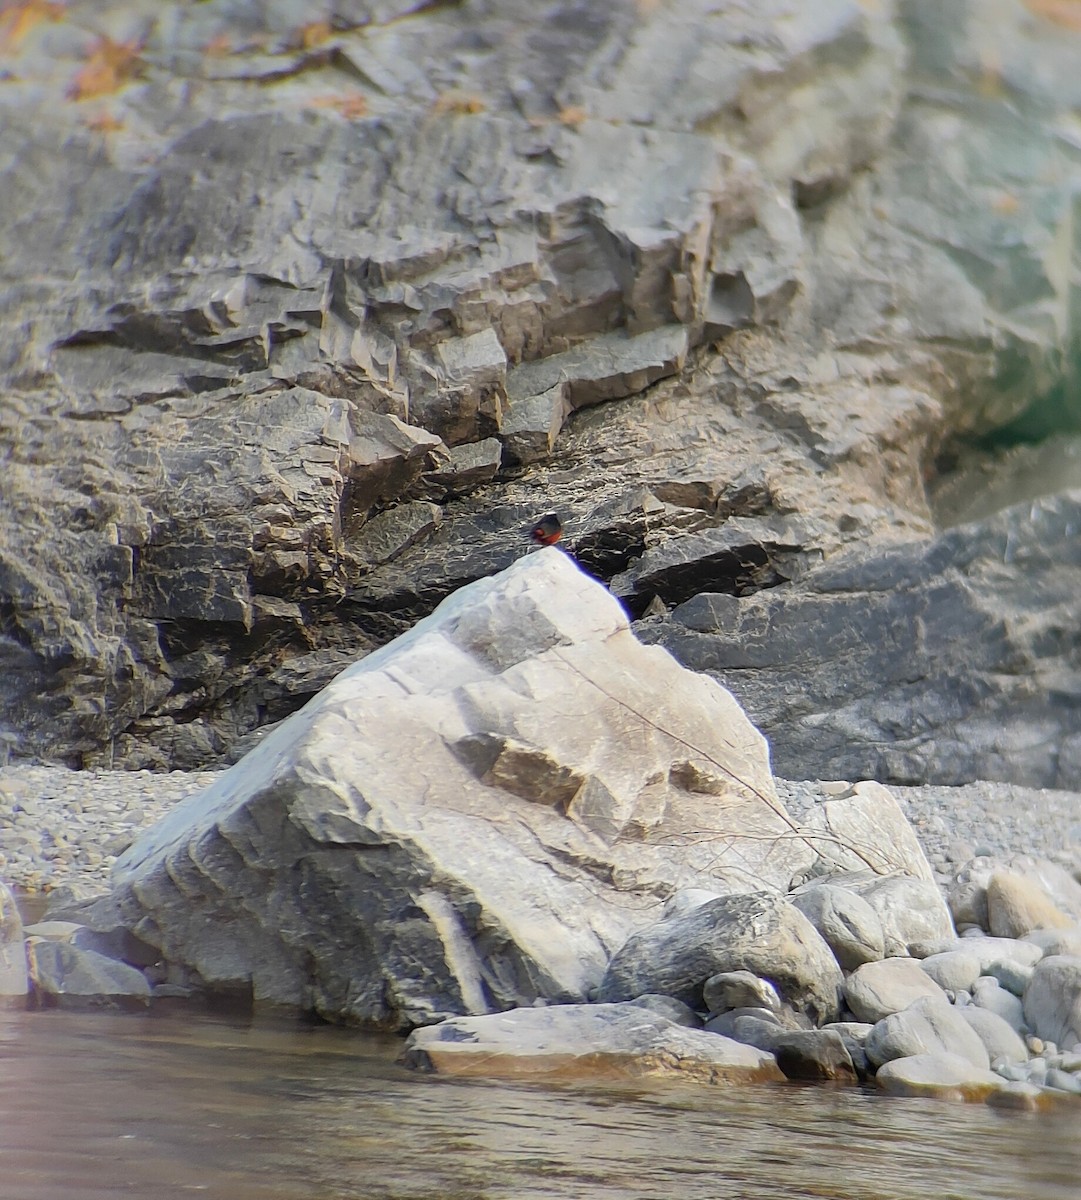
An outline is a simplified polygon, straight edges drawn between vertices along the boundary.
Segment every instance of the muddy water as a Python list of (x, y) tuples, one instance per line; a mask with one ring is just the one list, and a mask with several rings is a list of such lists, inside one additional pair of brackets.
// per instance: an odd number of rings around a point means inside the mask
[(818, 1196), (844, 1200), (1076, 1200), (1081, 1191), (1081, 1106), (1038, 1115), (932, 1102), (888, 1100), (871, 1093), (777, 1086), (750, 1089), (666, 1088), (626, 1091), (466, 1083), (410, 1073), (393, 1065), (400, 1043), (338, 1030), (179, 1013), (129, 1016), (56, 1012), (0, 1014), (0, 1199), (5, 1200), (170, 1200), (197, 1196), (217, 1200), (669, 1200), (786, 1200)]

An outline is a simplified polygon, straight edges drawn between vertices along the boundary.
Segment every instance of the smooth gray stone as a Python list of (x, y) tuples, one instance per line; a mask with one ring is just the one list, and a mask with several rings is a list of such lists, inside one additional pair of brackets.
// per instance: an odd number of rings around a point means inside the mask
[(1022, 1000), (1000, 986), (997, 979), (992, 976), (981, 976), (972, 987), (972, 1002), (974, 1006), (988, 1010), (1000, 1016), (1016, 1032), (1020, 1034), (1027, 1030)]
[(770, 1010), (759, 1008), (738, 1008), (710, 1017), (705, 1023), (704, 1028), (713, 1033), (731, 1037), (738, 1041), (745, 1041), (751, 1044), (767, 1046), (772, 1035), (762, 1027), (767, 1026), (772, 1030), (778, 1031), (786, 1027), (778, 1015)]
[(149, 1002), (151, 988), (145, 976), (137, 969), (92, 951), (79, 949), (68, 943), (32, 938), (28, 943), (31, 982), (36, 995), (62, 1005), (114, 1006), (127, 1001), (142, 1005)]
[(965, 1058), (975, 1066), (985, 1068), (990, 1067), (990, 1058), (982, 1038), (955, 1008), (935, 998), (923, 997), (902, 1011), (891, 1014), (876, 1024), (864, 1043), (864, 1048), (869, 1060), (877, 1065), (899, 1058), (922, 1054), (949, 1054)]
[(949, 991), (963, 990), (968, 992), (981, 973), (981, 964), (977, 956), (958, 950), (932, 955), (921, 960), (920, 964), (923, 970), (942, 988)]
[(1071, 1046), (1081, 1040), (1081, 957), (1058, 955), (1043, 958), (1036, 966), (1024, 992), (1023, 1003), (1025, 1022), (1043, 1041), (1063, 1046)]
[(842, 976), (830, 949), (800, 911), (773, 893), (760, 892), (717, 898), (679, 917), (671, 918), (631, 936), (610, 961), (596, 997), (603, 1002), (629, 999), (649, 991), (670, 994), (697, 1008), (703, 1004), (702, 990), (706, 980), (719, 973), (744, 969), (772, 981), (785, 1002), (814, 1021), (834, 1019), (838, 1012)]
[(1009, 959), (999, 959), (986, 964), (982, 973), (994, 977), (1002, 987), (1016, 996), (1022, 996), (1035, 968), (1035, 965), (1025, 965)]
[(1075, 1094), (1081, 1095), (1081, 1080), (1078, 1076), (1059, 1069), (1048, 1069), (1043, 1085), (1054, 1089)]
[(845, 997), (849, 1007), (858, 1020), (874, 1024), (891, 1014), (902, 1011), (921, 998), (929, 997), (947, 1004), (944, 991), (922, 969), (918, 960), (903, 958), (891, 958), (876, 962), (865, 964), (849, 975), (844, 985)]
[(755, 1082), (783, 1078), (771, 1053), (672, 1021), (661, 1014), (635, 1003), (618, 1004), (568, 1005), (518, 1009), (499, 1014), (453, 1018), (412, 1032), (398, 1061), (414, 1069), (449, 1074), (576, 1079), (588, 1081), (600, 1073), (634, 1079), (666, 1076), (711, 1083)]
[(1025, 1062), (1028, 1058), (1027, 1048), (1020, 1035), (1006, 1019), (992, 1010), (974, 1005), (968, 1005), (956, 1010), (983, 1041), (992, 1065), (999, 1061), (1010, 1062)]
[(703, 986), (703, 999), (706, 1010), (711, 1014), (719, 1014), (732, 1009), (752, 1007), (759, 1007), (772, 1011), (779, 1010), (782, 1002), (775, 988), (771, 983), (748, 971), (723, 972), (710, 977)]
[(892, 1060), (881, 1066), (875, 1076), (878, 1087), (892, 1095), (938, 1097), (948, 1099), (1005, 1103), (1025, 1107), (1033, 1105), (1039, 1093), (1022, 1083), (1010, 1081), (995, 1073), (977, 1066), (964, 1057), (952, 1054), (933, 1053), (915, 1055)]
[(811, 922), (829, 945), (843, 970), (852, 971), (864, 963), (881, 959), (884, 955), (884, 938), (881, 923), (875, 910), (857, 893), (833, 884), (811, 884), (791, 895), (791, 901)]

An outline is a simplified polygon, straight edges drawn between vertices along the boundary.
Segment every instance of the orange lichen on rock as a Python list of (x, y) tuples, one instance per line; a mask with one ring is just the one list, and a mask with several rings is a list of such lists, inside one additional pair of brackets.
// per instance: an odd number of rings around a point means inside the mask
[(307, 50), (314, 49), (328, 40), (333, 36), (334, 30), (330, 22), (326, 19), (306, 24), (293, 31), (289, 39), (289, 45), (293, 48)]
[(475, 94), (463, 92), (458, 90), (450, 90), (440, 95), (433, 104), (432, 111), (437, 114), (476, 114), (485, 111), (486, 106), (482, 98)]
[(83, 123), (88, 130), (99, 133), (106, 133), (117, 132), (124, 128), (124, 122), (114, 114), (109, 112), (100, 112), (86, 117)]
[(23, 2), (3, 5), (0, 9), (0, 52), (9, 53), (17, 50), (29, 33), (38, 25), (45, 21), (59, 22), (66, 10), (66, 5), (48, 0), (23, 0)]
[(358, 119), (367, 115), (369, 110), (367, 98), (363, 93), (356, 92), (342, 95), (331, 95), (316, 97), (308, 101), (309, 107), (324, 108), (331, 108), (347, 119), (352, 120)]
[(143, 64), (140, 56), (143, 46), (141, 41), (116, 42), (107, 37), (102, 37), (94, 45), (85, 64), (76, 75), (68, 90), (68, 99), (81, 100), (114, 93), (139, 74)]
[(1081, 31), (1081, 0), (1025, 0), (1026, 7), (1036, 14), (1060, 26), (1077, 31)]

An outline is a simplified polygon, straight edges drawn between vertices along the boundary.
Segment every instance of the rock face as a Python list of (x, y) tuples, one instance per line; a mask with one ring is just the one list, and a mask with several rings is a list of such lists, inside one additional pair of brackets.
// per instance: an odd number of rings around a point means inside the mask
[[(814, 858), (775, 796), (765, 744), (723, 688), (678, 666), (665, 651), (638, 644), (618, 603), (557, 548), (530, 553), (500, 575), (464, 588), (406, 636), (350, 668), (204, 792), (183, 803), (123, 854), (114, 871), (114, 894), (82, 918), (104, 930), (122, 926), (212, 987), (249, 990), (257, 1001), (308, 1007), (336, 1019), (404, 1026), (546, 1001), (584, 1001), (628, 936), (657, 918), (666, 897), (680, 888), (786, 887)], [(823, 1011), (836, 1002), (837, 967), (811, 926), (792, 908), (801, 949), (818, 940), (824, 973), (811, 980), (810, 1007)]]
[(1004, 0), (990, 21), (977, 4), (766, 3), (738, 6), (502, 2), (339, 4), (318, 17), (291, 1), (247, 12), (174, 0), (76, 0), (5, 27), (0, 292), (0, 707), (21, 751), (88, 765), (190, 767), (211, 762), (249, 733), (292, 713), (331, 679), (342, 656), (386, 644), (461, 585), (509, 565), (531, 520), (557, 508), (582, 564), (611, 584), (633, 614), (691, 603), (676, 618), (651, 617), (650, 634), (737, 687), (789, 773), (902, 780), (1071, 779), (1077, 768), (1076, 559), (1069, 544), (1073, 499), (933, 541), (928, 486), (985, 435), (1032, 436), (1078, 420), (1075, 198), (1081, 173), (1071, 128), (1078, 33), (1054, 6)]
[(1081, 492), (1070, 492), (887, 551), (861, 548), (844, 551), (794, 582), (746, 597), (704, 592), (676, 608), (669, 619), (646, 622), (640, 636), (668, 647), (684, 664), (710, 673), (734, 692), (771, 741), (776, 769), (782, 776), (960, 784), (979, 778), (1067, 788), (1075, 786), (1081, 734), (1076, 709), (1062, 699), (1081, 684), (1076, 666), (1063, 662), (1059, 649), (1081, 618)]

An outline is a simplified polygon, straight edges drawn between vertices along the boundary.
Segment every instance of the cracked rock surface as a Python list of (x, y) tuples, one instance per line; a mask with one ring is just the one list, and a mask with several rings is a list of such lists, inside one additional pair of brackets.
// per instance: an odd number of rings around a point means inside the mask
[[(955, 782), (981, 775), (1037, 786), (1064, 782), (1076, 755), (1078, 665), (1065, 607), (1030, 637), (1021, 592), (1078, 591), (1074, 560), (1056, 546), (942, 582), (954, 651), (924, 667), (918, 636), (884, 670), (881, 645), (827, 659), (837, 607), (822, 603), (827, 571), (881, 574), (907, 559), (891, 586), (902, 632), (934, 592), (936, 479), (989, 435), (1036, 436), (1077, 425), (1079, 106), (1075, 68), (1081, 35), (1051, 12), (1004, 0), (989, 21), (977, 0), (753, 5), (344, 1), (318, 14), (292, 0), (248, 12), (230, 3), (74, 2), (2, 28), (0, 97), (0, 712), (18, 754), (91, 767), (200, 768), (305, 703), (347, 662), (408, 629), (458, 587), (509, 566), (528, 548), (522, 532), (543, 513), (560, 512), (575, 557), (694, 667), (733, 671), (670, 610), (721, 595), (754, 617), (776, 602), (780, 630), (799, 610), (799, 647), (779, 636), (789, 666), (745, 699), (787, 773), (864, 772), (898, 782)], [(949, 533), (956, 560), (980, 561), (999, 524)], [(1046, 521), (1011, 518), (1020, 544), (1044, 538)], [(1026, 488), (1066, 487), (1073, 477), (1039, 470)], [(995, 607), (978, 594), (985, 587), (1014, 599)], [(1025, 694), (1030, 666), (1043, 698)]]

